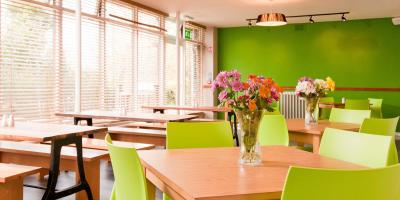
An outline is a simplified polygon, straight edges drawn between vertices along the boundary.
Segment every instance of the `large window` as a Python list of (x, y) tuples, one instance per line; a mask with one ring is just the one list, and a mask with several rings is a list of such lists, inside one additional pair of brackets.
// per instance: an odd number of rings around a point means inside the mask
[[(32, 120), (54, 119), (54, 112), (63, 112), (74, 111), (75, 104), (79, 102), (81, 110), (118, 110), (123, 106), (132, 111), (142, 111), (142, 105), (166, 104), (176, 104), (179, 86), (177, 85), (178, 75), (177, 53), (175, 40), (176, 28), (174, 23), (165, 19), (165, 15), (155, 11), (150, 11), (136, 6), (125, 0), (81, 0), (81, 21), (78, 23), (75, 16), (76, 0), (0, 0), (0, 114), (13, 112), (17, 118)], [(185, 105), (196, 105), (201, 97), (201, 69), (203, 30), (199, 27), (190, 24), (186, 26), (195, 37), (187, 39), (181, 48), (182, 68), (185, 80), (180, 87), (184, 87), (183, 97)], [(80, 23), (81, 37), (80, 43), (76, 39), (76, 26)], [(80, 72), (81, 88), (75, 86), (78, 68)], [(80, 102), (76, 99), (76, 92), (80, 93)], [(78, 44), (80, 44), (80, 56), (77, 55)], [(78, 66), (78, 57), (82, 60)]]

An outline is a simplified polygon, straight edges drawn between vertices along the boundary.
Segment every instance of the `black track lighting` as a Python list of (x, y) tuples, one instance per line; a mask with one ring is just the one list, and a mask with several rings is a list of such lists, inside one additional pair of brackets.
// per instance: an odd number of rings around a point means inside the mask
[(348, 20), (345, 18), (345, 14), (343, 14), (341, 18), (341, 19), (343, 22)]
[(310, 16), (309, 21), (311, 23), (315, 23), (315, 21), (311, 18), (314, 16)]

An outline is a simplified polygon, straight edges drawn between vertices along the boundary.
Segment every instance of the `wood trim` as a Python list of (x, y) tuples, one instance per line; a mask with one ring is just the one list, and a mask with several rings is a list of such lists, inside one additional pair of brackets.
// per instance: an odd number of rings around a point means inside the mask
[(167, 17), (169, 16), (169, 14), (164, 12), (151, 7), (145, 5), (131, 0), (117, 0), (134, 6), (135, 6), (149, 11), (154, 12), (156, 13), (164, 16)]
[[(341, 91), (374, 91), (391, 92), (400, 92), (400, 88), (371, 88), (353, 87), (338, 87), (334, 90)], [(295, 90), (295, 86), (283, 86), (282, 88), (285, 90)]]
[(208, 28), (204, 25), (191, 21), (190, 21), (185, 22), (191, 25), (196, 26), (197, 26), (204, 29)]

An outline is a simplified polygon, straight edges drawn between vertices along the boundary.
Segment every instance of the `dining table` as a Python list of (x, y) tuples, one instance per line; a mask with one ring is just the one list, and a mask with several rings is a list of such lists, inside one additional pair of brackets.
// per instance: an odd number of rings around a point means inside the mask
[(145, 173), (149, 199), (154, 200), (156, 187), (175, 200), (227, 200), (246, 199), (259, 200), (280, 199), (284, 186), (286, 177), (290, 166), (297, 166), (317, 168), (336, 169), (363, 169), (367, 167), (322, 156), (290, 147), (282, 146), (261, 146), (262, 162), (259, 166), (251, 166), (239, 164), (239, 159), (240, 151), (238, 147), (214, 148), (181, 149), (165, 150), (154, 150), (138, 151)]
[[(107, 128), (100, 127), (80, 126), (58, 124), (42, 123), (20, 122), (15, 122), (14, 127), (0, 127), (0, 140), (28, 141), (41, 143), (50, 142), (51, 146), (49, 169), (49, 175), (46, 190), (41, 200), (51, 200), (61, 198), (82, 191), (86, 192), (89, 200), (94, 199), (88, 182), (86, 179), (83, 161), (82, 150), (82, 136), (93, 134), (102, 134), (107, 132)], [(76, 185), (68, 187), (67, 189), (62, 190), (56, 189), (57, 181), (60, 170), (60, 162), (61, 150), (63, 146), (67, 146), (73, 144), (76, 148), (77, 163), (80, 180)]]
[(358, 131), (360, 127), (360, 124), (347, 123), (331, 122), (328, 120), (320, 120), (314, 124), (306, 124), (304, 119), (287, 119), (286, 121), (289, 133), (289, 140), (296, 142), (300, 144), (312, 144), (314, 154), (319, 152), (320, 143), (325, 129), (328, 128), (332, 128), (351, 131)]
[(147, 109), (152, 109), (154, 114), (155, 113), (165, 113), (166, 110), (172, 110), (197, 111), (206, 112), (221, 113), (225, 113), (225, 120), (229, 121), (231, 123), (232, 127), (233, 139), (235, 140), (236, 146), (239, 146), (238, 130), (237, 123), (237, 118), (235, 113), (233, 109), (228, 107), (208, 106), (185, 106), (165, 105), (153, 105), (151, 106), (142, 106), (142, 108)]

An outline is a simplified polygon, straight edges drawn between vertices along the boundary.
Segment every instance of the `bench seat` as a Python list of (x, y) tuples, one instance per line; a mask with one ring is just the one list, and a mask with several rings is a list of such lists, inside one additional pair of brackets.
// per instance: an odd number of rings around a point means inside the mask
[(108, 131), (113, 141), (117, 141), (132, 142), (139, 143), (152, 144), (158, 146), (165, 146), (166, 140), (166, 131), (162, 130), (150, 129), (132, 128), (120, 127), (110, 127), (109, 126)]
[(166, 124), (164, 123), (156, 123), (140, 122), (132, 122), (121, 126), (120, 124), (119, 127), (135, 128), (150, 129), (166, 130)]
[(13, 164), (0, 163), (0, 199), (3, 200), (22, 200), (23, 198), (23, 178), (27, 176), (35, 174), (40, 172), (41, 168), (39, 167), (26, 166)]
[[(12, 163), (24, 165), (29, 165), (41, 167), (48, 169), (50, 162), (50, 154), (51, 146), (44, 144), (28, 143), (24, 142), (0, 141), (0, 163)], [(100, 160), (108, 158), (108, 152), (106, 151), (90, 149), (83, 149), (83, 159), (85, 170), (85, 174), (92, 191), (94, 199), (100, 199)], [(78, 172), (78, 169), (76, 155), (76, 148), (72, 147), (64, 146), (61, 151), (60, 170), (65, 170)], [(86, 193), (82, 191), (76, 194), (76, 199), (80, 200), (82, 199), (86, 199)], [(79, 181), (79, 173), (77, 173), (76, 180)]]
[[(82, 138), (82, 144), (83, 148), (93, 149), (104, 150), (108, 150), (106, 142), (105, 143), (104, 139), (88, 138)], [(117, 141), (113, 141), (114, 144), (120, 146), (134, 148), (138, 150), (146, 150), (153, 149), (155, 146), (151, 144), (137, 143), (129, 142)]]

